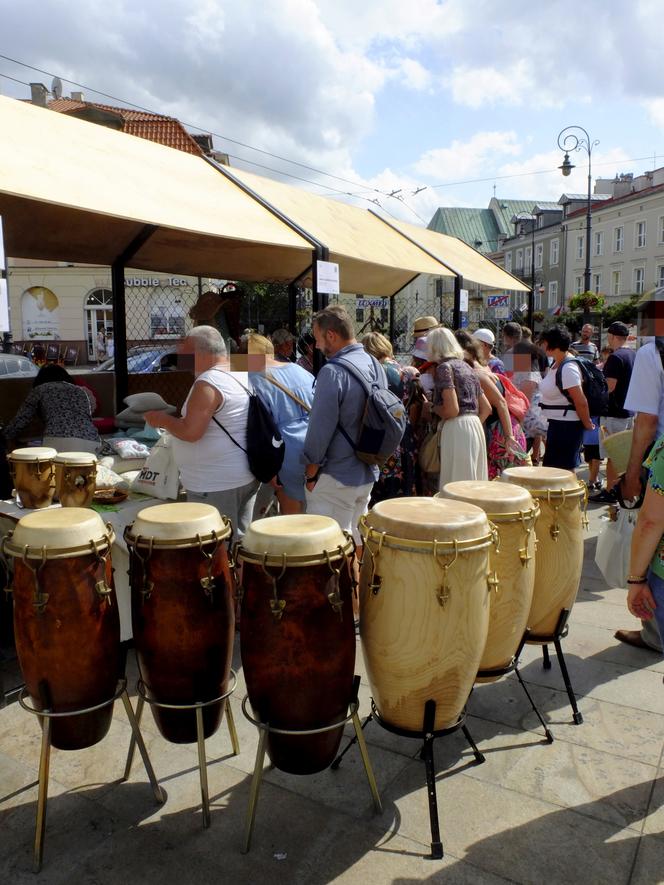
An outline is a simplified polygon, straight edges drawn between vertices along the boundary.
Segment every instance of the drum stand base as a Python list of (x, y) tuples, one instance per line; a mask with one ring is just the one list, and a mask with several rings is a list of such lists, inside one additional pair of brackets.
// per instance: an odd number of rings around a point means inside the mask
[(561, 640), (567, 636), (569, 630), (568, 621), (571, 611), (570, 609), (562, 609), (560, 616), (553, 634), (546, 636), (533, 635), (526, 638), (526, 643), (541, 645), (543, 654), (543, 668), (549, 670), (551, 666), (547, 643), (553, 642), (573, 714), (573, 720), (576, 725), (583, 724), (583, 717), (578, 708), (576, 699), (567, 668), (561, 644)]
[[(220, 702), (228, 698), (235, 690), (237, 683), (237, 674), (232, 668), (230, 672), (233, 679), (233, 683), (230, 689), (218, 697), (204, 702), (189, 704), (171, 704), (160, 702), (148, 697), (145, 684), (140, 679), (137, 684), (137, 692), (139, 696), (136, 714), (137, 720), (140, 724), (145, 703), (159, 708), (180, 711), (195, 710), (196, 720), (199, 776), (200, 780), (203, 824), (204, 828), (209, 828), (210, 824), (209, 791), (208, 786), (203, 715), (203, 708)], [(224, 711), (229, 731), (234, 756), (238, 755), (240, 751), (238, 738), (230, 703), (226, 702)], [(130, 742), (123, 780), (129, 777), (133, 761), (136, 743), (134, 733)]]
[(361, 725), (357, 711), (359, 706), (358, 695), (361, 676), (355, 675), (353, 685), (353, 695), (349, 705), (350, 712), (342, 721), (318, 729), (300, 730), (290, 730), (270, 727), (270, 725), (254, 718), (247, 712), (248, 695), (242, 701), (242, 709), (246, 718), (259, 729), (259, 740), (250, 791), (249, 803), (245, 828), (245, 841), (242, 853), (247, 854), (250, 849), (260, 787), (262, 779), (267, 738), (269, 733), (288, 736), (302, 736), (320, 734), (337, 729), (348, 721), (352, 721), (355, 731), (353, 742), (357, 741), (372, 797), (376, 813), (382, 813), (382, 805), (363, 733), (365, 723)]
[(52, 719), (92, 713), (112, 704), (121, 697), (132, 731), (132, 740), (138, 747), (157, 803), (162, 804), (166, 797), (158, 783), (126, 689), (126, 679), (121, 679), (113, 697), (95, 706), (67, 711), (66, 713), (57, 713), (47, 709), (37, 710), (26, 702), (27, 689), (23, 689), (18, 699), (20, 705), (26, 710), (39, 718), (42, 729), (38, 784), (38, 795), (33, 860), (33, 872), (41, 871), (45, 833), (51, 746), (51, 733)]
[(553, 743), (554, 738), (535, 703), (523, 679), (519, 670), (519, 660), (523, 647), (527, 643), (530, 631), (526, 630), (517, 650), (510, 664), (504, 668), (488, 669), (478, 671), (478, 677), (487, 678), (497, 678), (510, 673), (514, 672), (524, 692), (530, 703), (532, 708), (544, 730), (546, 740), (549, 744)]

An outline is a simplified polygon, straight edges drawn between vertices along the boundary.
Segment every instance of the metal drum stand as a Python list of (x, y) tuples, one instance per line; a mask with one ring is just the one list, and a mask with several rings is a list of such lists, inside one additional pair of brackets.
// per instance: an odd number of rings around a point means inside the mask
[[(230, 697), (237, 685), (237, 673), (231, 668), (230, 673), (233, 681), (232, 686), (222, 695), (206, 701), (187, 704), (174, 704), (157, 701), (147, 696), (146, 686), (143, 680), (139, 679), (136, 688), (139, 697), (136, 714), (137, 720), (140, 724), (145, 703), (163, 709), (178, 711), (195, 710), (196, 722), (199, 774), (201, 791), (203, 822), (204, 828), (208, 828), (210, 824), (209, 793), (208, 787), (203, 716), (203, 708), (220, 702)], [(238, 755), (240, 751), (238, 738), (230, 702), (225, 704), (225, 714), (228, 726), (234, 756)], [(124, 779), (128, 778), (132, 766), (136, 743), (135, 735), (132, 735), (125, 768)]]
[(352, 721), (355, 731), (353, 742), (357, 741), (372, 797), (376, 813), (382, 813), (382, 806), (375, 779), (358, 714), (359, 702), (357, 697), (361, 677), (354, 675), (353, 696), (349, 704), (349, 712), (345, 719), (327, 726), (315, 729), (297, 730), (276, 728), (251, 716), (246, 708), (249, 700), (248, 694), (242, 701), (242, 711), (246, 718), (259, 729), (259, 739), (250, 792), (250, 797), (245, 829), (245, 840), (243, 853), (248, 853), (250, 849), (259, 793), (262, 777), (267, 738), (268, 734), (297, 737), (320, 734), (337, 729), (347, 722)]
[[(158, 784), (139, 726), (139, 722), (133, 710), (127, 691), (125, 678), (119, 680), (115, 694), (109, 699), (93, 706), (61, 712), (54, 712), (48, 709), (38, 710), (26, 702), (27, 689), (23, 688), (18, 698), (18, 702), (23, 709), (39, 718), (42, 729), (42, 736), (39, 768), (37, 813), (36, 820), (33, 860), (33, 872), (40, 872), (42, 864), (47, 804), (51, 743), (51, 719), (88, 714), (99, 710), (114, 703), (117, 699), (121, 698), (132, 730), (132, 743), (137, 744), (157, 803), (162, 804), (166, 797), (162, 789)], [(122, 779), (126, 781), (127, 771)]]
[(572, 686), (561, 645), (561, 640), (566, 637), (569, 631), (568, 620), (572, 609), (562, 609), (557, 624), (552, 634), (547, 636), (529, 635), (525, 640), (526, 644), (541, 645), (543, 654), (543, 668), (547, 670), (552, 668), (548, 650), (547, 643), (551, 641), (554, 645), (569, 700), (573, 713), (573, 720), (576, 725), (583, 724), (583, 717), (578, 708), (574, 690)]
[(482, 669), (478, 671), (477, 678), (497, 678), (508, 674), (514, 672), (530, 703), (532, 708), (544, 730), (547, 743), (551, 744), (554, 739), (552, 734), (545, 722), (530, 693), (523, 679), (519, 670), (519, 658), (524, 646), (529, 640), (529, 631), (526, 630), (517, 650), (516, 651), (512, 660), (506, 667), (493, 669)]

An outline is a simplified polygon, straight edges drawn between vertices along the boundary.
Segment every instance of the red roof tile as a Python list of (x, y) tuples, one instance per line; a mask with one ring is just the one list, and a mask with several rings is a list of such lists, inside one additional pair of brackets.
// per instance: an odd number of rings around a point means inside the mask
[[(637, 200), (658, 192), (664, 190), (664, 184), (659, 184), (637, 191), (633, 191), (615, 198), (591, 203), (591, 213), (596, 213), (619, 204), (632, 200)], [(568, 215), (565, 220), (586, 214), (587, 210), (587, 205), (576, 210)]]

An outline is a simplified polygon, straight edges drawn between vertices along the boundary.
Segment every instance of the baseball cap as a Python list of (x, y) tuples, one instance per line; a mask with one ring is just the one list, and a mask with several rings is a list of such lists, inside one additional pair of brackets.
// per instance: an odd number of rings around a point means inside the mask
[(427, 341), (427, 337), (425, 336), (417, 339), (411, 351), (411, 356), (424, 360), (428, 359)]
[(495, 343), (495, 338), (494, 333), (489, 329), (485, 328), (481, 328), (472, 333), (472, 338), (479, 341), (483, 342), (493, 347)]
[(613, 321), (609, 326), (607, 330), (608, 333), (621, 337), (628, 337), (629, 333), (629, 329), (625, 323), (618, 321)]

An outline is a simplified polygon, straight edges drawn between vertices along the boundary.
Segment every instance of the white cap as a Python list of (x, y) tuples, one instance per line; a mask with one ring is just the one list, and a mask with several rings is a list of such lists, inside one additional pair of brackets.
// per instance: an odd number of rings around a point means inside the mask
[(494, 333), (489, 329), (485, 328), (481, 328), (472, 333), (472, 338), (487, 344), (493, 347), (495, 343), (495, 338)]

